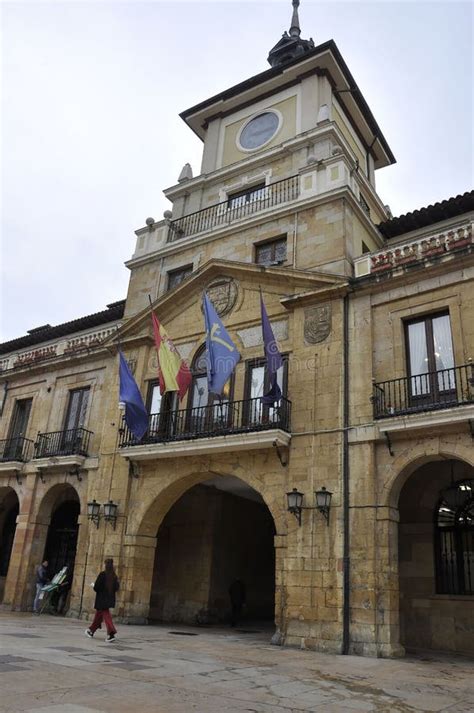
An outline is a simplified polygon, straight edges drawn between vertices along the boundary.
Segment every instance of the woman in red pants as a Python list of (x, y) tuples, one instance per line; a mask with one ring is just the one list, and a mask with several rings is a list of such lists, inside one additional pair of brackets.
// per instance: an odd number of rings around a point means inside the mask
[(115, 606), (115, 597), (116, 593), (119, 589), (119, 581), (115, 572), (113, 564), (113, 559), (105, 559), (105, 570), (99, 574), (94, 585), (94, 589), (96, 593), (95, 605), (96, 613), (93, 621), (91, 625), (85, 632), (88, 637), (92, 638), (95, 632), (101, 625), (104, 620), (107, 630), (107, 636), (106, 641), (110, 643), (116, 640), (116, 635), (117, 631), (113, 623), (111, 614), (109, 610)]

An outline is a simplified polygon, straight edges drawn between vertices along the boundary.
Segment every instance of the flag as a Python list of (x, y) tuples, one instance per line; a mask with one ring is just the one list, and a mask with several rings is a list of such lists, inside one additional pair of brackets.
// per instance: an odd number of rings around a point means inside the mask
[(159, 369), (160, 391), (162, 395), (166, 392), (171, 391), (177, 391), (179, 395), (179, 400), (183, 399), (192, 381), (192, 375), (185, 361), (182, 359), (166, 331), (152, 311), (152, 318), (155, 342), (158, 357)]
[(119, 357), (120, 361), (119, 366), (120, 387), (119, 394), (119, 402), (125, 405), (125, 420), (128, 427), (134, 436), (140, 441), (148, 427), (148, 415), (138, 386), (133, 376), (123, 353), (119, 350)]
[(277, 345), (269, 319), (266, 310), (262, 294), (260, 294), (262, 330), (265, 357), (266, 359), (266, 375), (269, 386), (269, 390), (263, 396), (261, 400), (264, 405), (272, 405), (280, 400), (282, 395), (280, 387), (277, 380), (277, 370), (283, 365), (283, 361)]
[(224, 389), (224, 386), (231, 376), (240, 358), (240, 354), (229, 336), (206, 293), (203, 294), (203, 308), (206, 331), (206, 350), (207, 370), (208, 388), (209, 392), (221, 396)]

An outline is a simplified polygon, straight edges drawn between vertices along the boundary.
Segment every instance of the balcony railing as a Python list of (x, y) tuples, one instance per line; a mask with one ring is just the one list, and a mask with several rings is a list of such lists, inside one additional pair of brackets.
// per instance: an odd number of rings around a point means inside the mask
[(16, 461), (25, 462), (30, 459), (32, 450), (33, 442), (29, 439), (20, 436), (2, 440), (0, 442), (0, 462)]
[(281, 429), (289, 433), (290, 429), (291, 402), (283, 397), (278, 405), (273, 407), (263, 406), (260, 398), (255, 398), (181, 410), (169, 411), (162, 414), (150, 414), (149, 419), (149, 429), (140, 442), (132, 435), (124, 420), (120, 429), (119, 447), (126, 447), (138, 445), (186, 440), (276, 429)]
[(34, 458), (43, 458), (47, 457), (77, 455), (88, 456), (89, 443), (92, 432), (82, 428), (75, 428), (56, 432), (40, 433), (34, 446), (35, 450)]
[(374, 405), (374, 418), (381, 418), (455, 407), (474, 402), (474, 364), (469, 363), (458, 367), (435, 371), (378, 383), (374, 383), (374, 390), (372, 398)]
[(168, 240), (172, 241), (218, 227), (222, 227), (236, 221), (247, 217), (262, 210), (296, 199), (299, 194), (299, 176), (293, 176), (268, 185), (252, 192), (250, 188), (248, 194), (234, 198), (230, 197), (225, 201), (197, 211), (170, 222), (170, 231)]

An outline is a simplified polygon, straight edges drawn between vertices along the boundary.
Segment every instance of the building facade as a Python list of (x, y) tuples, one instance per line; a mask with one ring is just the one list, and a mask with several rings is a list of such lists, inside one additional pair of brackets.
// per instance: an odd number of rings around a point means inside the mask
[[(295, 2), (291, 27), (269, 54), (271, 68), (183, 112), (181, 117), (203, 141), (202, 171), (195, 178), (186, 164), (176, 184), (164, 192), (173, 205), (159, 223), (150, 218), (137, 234), (127, 298), (102, 312), (59, 327), (45, 326), (1, 347), (2, 415), (0, 421), (0, 581), (4, 608), (31, 609), (35, 567), (44, 557), (73, 571), (68, 614), (87, 618), (94, 604), (90, 584), (106, 556), (114, 557), (122, 584), (116, 611), (124, 622), (221, 623), (229, 617), (228, 585), (237, 578), (246, 582), (248, 619), (273, 621), (272, 642), (332, 652), (380, 656), (402, 655), (405, 649), (437, 649), (474, 654), (474, 446), (473, 192), (394, 219), (376, 192), (375, 171), (394, 162), (394, 156), (333, 40), (320, 45), (301, 39)], [(207, 391), (201, 297), (206, 290), (242, 356), (222, 401), (212, 400)], [(194, 374), (186, 399), (160, 394), (148, 299)], [(150, 412), (149, 430), (139, 444), (128, 431), (118, 406), (118, 338)], [(261, 404), (266, 381), (260, 320), (261, 292), (284, 360), (279, 376), (283, 397), (273, 408)], [(320, 499), (330, 492), (328, 508)]]

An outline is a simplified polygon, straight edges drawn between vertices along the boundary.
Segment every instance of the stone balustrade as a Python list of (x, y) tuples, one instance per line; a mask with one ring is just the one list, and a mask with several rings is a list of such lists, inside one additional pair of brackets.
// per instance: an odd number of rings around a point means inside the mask
[(412, 263), (444, 255), (473, 244), (473, 223), (413, 241), (369, 254), (364, 255), (354, 261), (355, 277), (361, 277), (370, 274), (382, 273), (399, 268), (403, 268)]
[(35, 365), (43, 361), (62, 356), (68, 356), (98, 347), (115, 331), (118, 325), (113, 326), (75, 337), (58, 339), (55, 343), (44, 346), (39, 346), (32, 349), (13, 353), (4, 358), (0, 362), (0, 374), (7, 371)]

